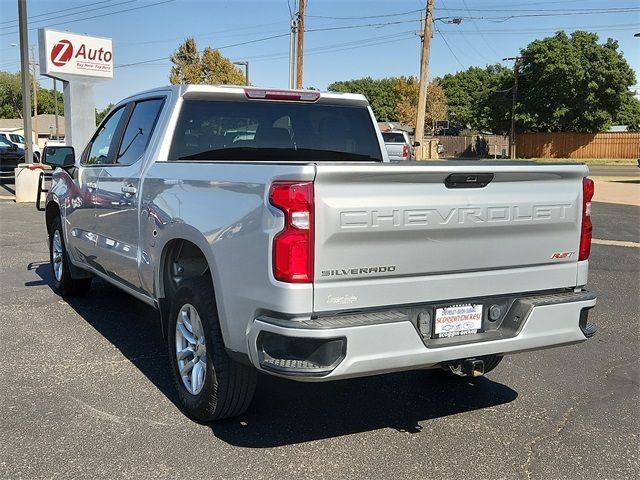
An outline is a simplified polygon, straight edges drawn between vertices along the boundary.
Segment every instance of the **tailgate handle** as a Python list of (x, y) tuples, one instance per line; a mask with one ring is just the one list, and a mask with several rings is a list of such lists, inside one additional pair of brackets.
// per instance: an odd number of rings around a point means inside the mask
[(494, 173), (457, 173), (455, 174), (451, 174), (445, 179), (444, 183), (447, 188), (482, 188), (489, 184), (494, 178)]

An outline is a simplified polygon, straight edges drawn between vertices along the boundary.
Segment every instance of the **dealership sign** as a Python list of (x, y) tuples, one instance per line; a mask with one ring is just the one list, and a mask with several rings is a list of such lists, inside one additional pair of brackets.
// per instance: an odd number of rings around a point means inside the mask
[(69, 77), (113, 78), (113, 57), (112, 40), (108, 38), (88, 36), (84, 35), (47, 29), (39, 29), (40, 70), (41, 74), (62, 79)]

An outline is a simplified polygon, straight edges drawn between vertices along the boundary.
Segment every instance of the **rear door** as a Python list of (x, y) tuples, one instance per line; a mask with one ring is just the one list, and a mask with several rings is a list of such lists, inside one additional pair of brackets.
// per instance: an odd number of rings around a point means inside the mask
[(315, 184), (316, 212), (315, 255), (315, 309), (319, 311), (466, 298), (488, 295), (551, 289), (574, 286), (576, 281), (581, 215), (582, 177), (588, 172), (585, 166), (491, 163), (477, 162), (431, 162), (419, 165), (318, 165)]
[(100, 199), (97, 208), (96, 231), (98, 235), (96, 261), (104, 272), (133, 288), (138, 289), (141, 284), (138, 272), (139, 242), (138, 214), (140, 179), (144, 164), (143, 160), (164, 101), (163, 97), (140, 100), (128, 105), (122, 134), (116, 152), (107, 165), (101, 171), (96, 195)]

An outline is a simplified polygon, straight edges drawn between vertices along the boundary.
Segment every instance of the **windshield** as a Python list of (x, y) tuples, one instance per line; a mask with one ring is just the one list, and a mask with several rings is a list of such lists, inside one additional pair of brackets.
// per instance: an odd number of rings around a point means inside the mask
[(382, 158), (373, 123), (368, 111), (365, 107), (327, 105), (289, 102), (249, 101), (234, 102), (229, 101), (186, 100), (182, 107), (169, 154), (169, 160), (226, 160), (259, 161), (367, 161), (381, 162)]
[(402, 133), (392, 132), (383, 132), (382, 134), (384, 142), (389, 143), (404, 143), (405, 141), (404, 135)]
[(0, 136), (0, 145), (7, 147), (12, 145), (12, 143), (2, 136)]

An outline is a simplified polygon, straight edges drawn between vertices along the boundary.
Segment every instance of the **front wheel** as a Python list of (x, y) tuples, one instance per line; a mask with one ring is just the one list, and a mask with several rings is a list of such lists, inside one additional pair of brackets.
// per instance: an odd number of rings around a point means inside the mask
[(83, 295), (87, 292), (91, 285), (92, 277), (87, 278), (77, 279), (72, 278), (70, 271), (70, 264), (64, 240), (60, 217), (56, 217), (52, 223), (49, 236), (50, 260), (53, 276), (53, 289), (59, 296), (74, 296)]
[(190, 415), (201, 421), (208, 421), (233, 417), (244, 413), (248, 407), (254, 394), (258, 374), (254, 368), (234, 361), (226, 353), (222, 336), (212, 287), (210, 282), (204, 279), (196, 279), (188, 282), (177, 291), (172, 301), (170, 321), (168, 328), (168, 346), (174, 382), (183, 408)]

